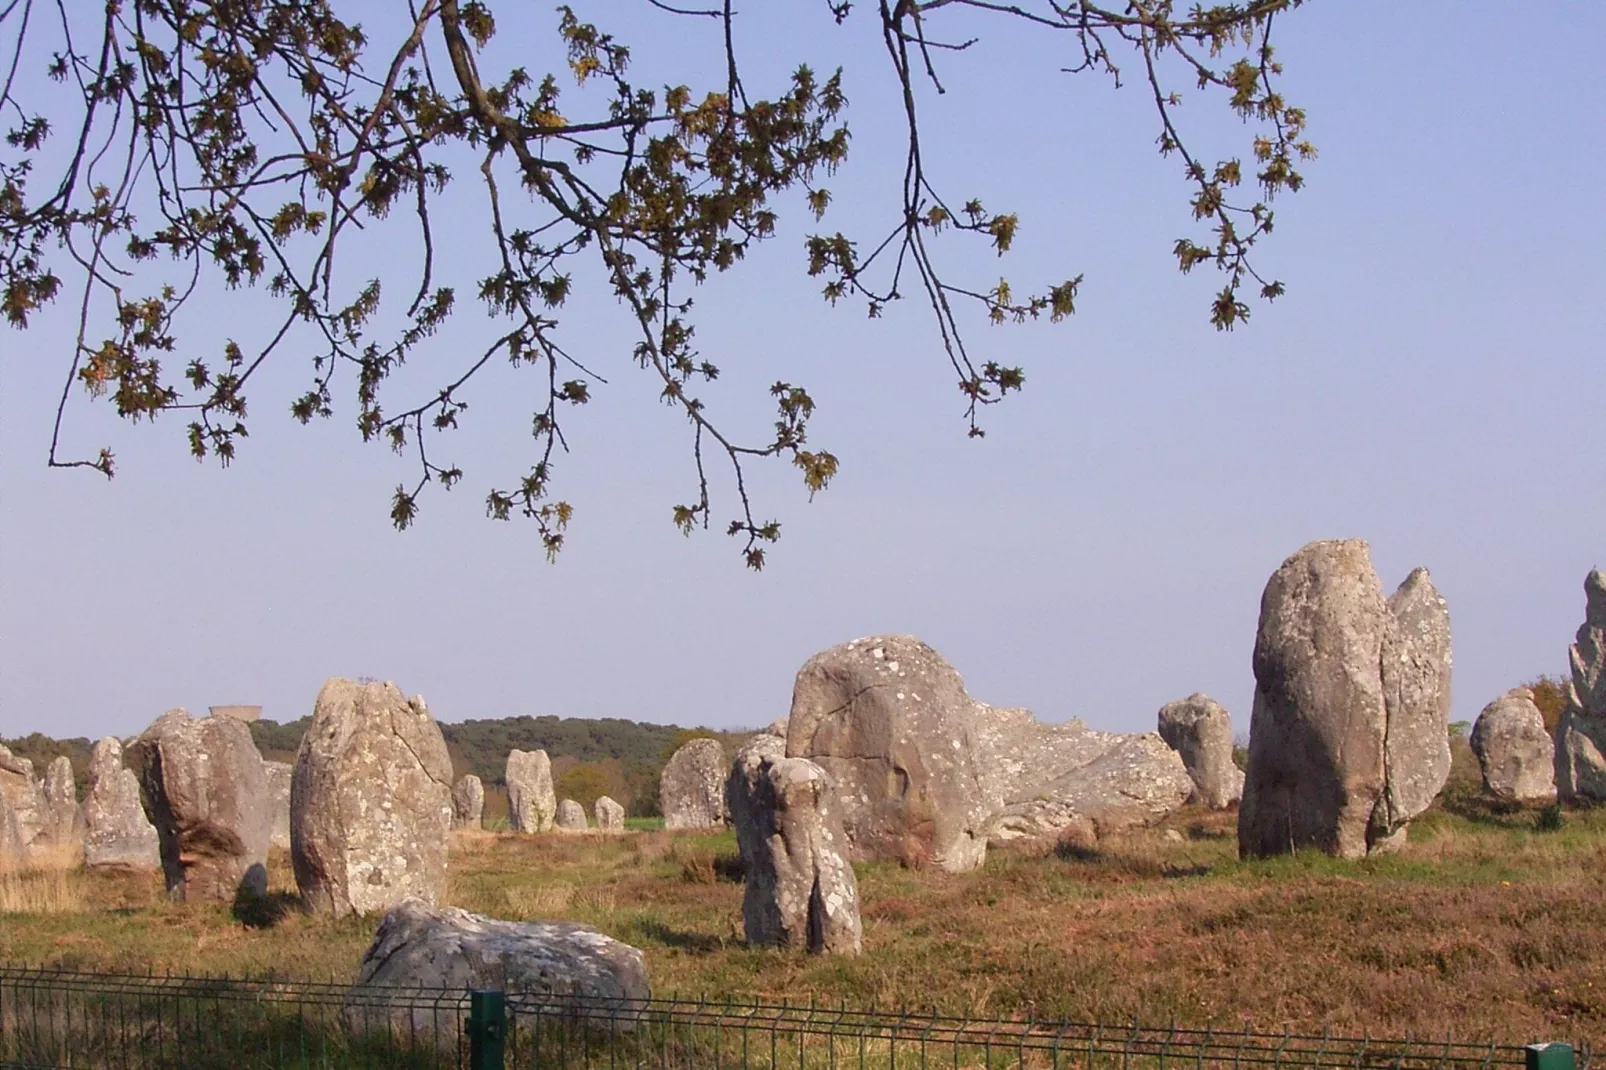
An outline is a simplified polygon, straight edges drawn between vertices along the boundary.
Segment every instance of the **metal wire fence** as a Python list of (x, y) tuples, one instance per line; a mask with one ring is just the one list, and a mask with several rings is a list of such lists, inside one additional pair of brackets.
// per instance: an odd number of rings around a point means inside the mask
[(1002, 1018), (982, 1019), (755, 1001), (674, 999), (604, 1000), (563, 992), (486, 992), (349, 986), (329, 983), (180, 976), (115, 976), (56, 970), (0, 968), (0, 1067), (46, 1070), (278, 1070), (335, 1067), (501, 1070), (505, 1068), (740, 1068), (755, 1070), (995, 1070), (1165, 1070), (1245, 1068), (1348, 1068), (1352, 1070), (1478, 1070), (1525, 1065), (1536, 1070), (1591, 1070), (1591, 1053), (1586, 1047), (1483, 1044), (1441, 1039), (1391, 1039)]

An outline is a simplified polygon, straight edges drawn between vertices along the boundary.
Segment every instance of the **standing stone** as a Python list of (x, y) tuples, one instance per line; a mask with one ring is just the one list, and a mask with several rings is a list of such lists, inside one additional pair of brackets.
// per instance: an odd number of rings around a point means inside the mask
[(0, 792), (0, 875), (5, 875), (23, 868), (25, 860), (25, 850), (16, 816), (4, 794)]
[(1423, 569), (1413, 572), (1389, 603), (1385, 601), (1364, 540), (1312, 542), (1287, 560), (1272, 576), (1263, 594), (1253, 662), (1257, 685), (1252, 719), (1249, 765), (1239, 817), (1240, 853), (1251, 858), (1311, 847), (1349, 859), (1399, 846), (1407, 823), (1432, 801), (1448, 776), (1447, 728), (1450, 660), (1448, 609)]
[(459, 829), (479, 829), (482, 825), (484, 802), (484, 790), (482, 780), (475, 774), (464, 774), (454, 786), (452, 792), (453, 818), (453, 827)]
[(308, 908), (341, 916), (383, 912), (408, 897), (434, 903), (444, 886), (451, 820), (451, 761), (442, 733), (420, 697), (408, 699), (395, 684), (332, 678), (320, 689), (312, 718), (297, 754), (292, 787), (292, 860), (298, 885)]
[(1158, 713), (1158, 731), (1163, 740), (1180, 755), (1194, 785), (1192, 800), (1213, 809), (1225, 809), (1243, 797), (1244, 774), (1232, 760), (1233, 743), (1230, 714), (1221, 704), (1201, 693), (1195, 693), (1188, 698), (1168, 703)]
[(272, 813), (273, 821), (270, 837), (270, 847), (289, 850), (291, 846), (291, 816), (291, 794), (294, 766), (289, 763), (265, 760), (264, 765), (268, 783), (269, 803)]
[(49, 765), (43, 784), (42, 792), (45, 804), (45, 822), (34, 844), (40, 847), (53, 849), (59, 853), (62, 861), (68, 861), (75, 865), (81, 860), (84, 834), (84, 815), (78, 802), (75, 779), (70, 760), (65, 756), (57, 756)]
[(856, 879), (846, 854), (848, 846), (835, 790), (827, 773), (812, 761), (780, 755), (777, 737), (767, 736), (741, 749), (727, 781), (727, 796), (745, 870), (743, 912), (745, 936), (752, 945), (804, 948), (810, 951), (852, 955), (860, 953), (862, 932)]
[(1427, 810), (1447, 782), (1451, 764), (1448, 729), (1451, 700), (1452, 655), (1449, 610), (1445, 600), (1433, 584), (1426, 568), (1415, 568), (1387, 602), (1390, 616), (1380, 654), (1386, 721), (1385, 744), (1386, 790), (1373, 814), (1371, 831), (1373, 851), (1382, 842), (1403, 835), (1409, 822)]
[(88, 867), (135, 871), (154, 871), (162, 866), (158, 834), (146, 815), (141, 803), (138, 776), (124, 767), (122, 745), (115, 737), (105, 737), (92, 746), (89, 769), (89, 782), (83, 806), (85, 821), (85, 862)]
[(570, 799), (564, 799), (559, 802), (554, 826), (559, 830), (568, 832), (585, 831), (589, 828), (584, 808), (577, 801)]
[(550, 761), (545, 751), (540, 749), (530, 752), (514, 749), (509, 754), (506, 765), (505, 781), (509, 797), (509, 818), (511, 827), (516, 831), (528, 833), (544, 832), (552, 827), (557, 807)]
[(49, 821), (49, 806), (42, 783), (35, 776), (32, 760), (15, 755), (0, 743), (0, 797), (4, 797), (22, 851), (26, 852), (34, 843)]
[(690, 741), (675, 751), (662, 772), (660, 783), (660, 805), (667, 829), (705, 829), (725, 826), (727, 817), (724, 802), (724, 790), (727, 769), (723, 746), (717, 739), (699, 738)]
[(1525, 803), (1554, 801), (1557, 793), (1554, 781), (1555, 747), (1530, 689), (1521, 687), (1512, 689), (1486, 706), (1479, 716), (1470, 736), (1470, 745), (1479, 762), (1485, 791), (1496, 798)]
[(240, 894), (266, 895), (266, 862), (272, 823), (264, 764), (245, 723), (229, 718), (192, 719), (186, 711), (176, 708), (159, 717), (129, 748), (129, 760), (139, 778), (146, 812), (158, 834), (163, 868), (169, 894), (185, 901), (232, 901)]
[(1569, 651), (1571, 675), (1568, 691), (1568, 704), (1559, 723), (1556, 736), (1555, 779), (1559, 795), (1566, 801), (1606, 801), (1606, 577), (1597, 568), (1585, 579), (1586, 616)]
[(625, 827), (625, 808), (609, 796), (603, 795), (595, 801), (593, 810), (597, 828), (605, 832), (622, 832)]

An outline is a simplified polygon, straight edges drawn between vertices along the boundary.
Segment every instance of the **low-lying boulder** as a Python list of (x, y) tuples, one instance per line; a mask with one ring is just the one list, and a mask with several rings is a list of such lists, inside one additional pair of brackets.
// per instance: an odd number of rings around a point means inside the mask
[(434, 907), (416, 899), (399, 902), (382, 919), (346, 1000), (345, 1017), (358, 1030), (404, 1028), (426, 1036), (443, 1029), (446, 1043), (456, 1044), (458, 1014), (453, 1007), (442, 1020), (430, 1004), (407, 1000), (407, 990), (466, 992), (475, 989), (502, 989), (516, 1008), (587, 1016), (603, 1028), (628, 1029), (651, 995), (643, 952), (613, 939), (588, 926), (567, 922), (509, 921), (493, 919), (452, 907)]
[(451, 820), (451, 760), (441, 732), (421, 697), (407, 698), (395, 684), (332, 678), (320, 689), (312, 718), (298, 750), (291, 793), (293, 867), (307, 907), (339, 916), (380, 912), (409, 897), (433, 903), (444, 887)]
[(562, 831), (574, 832), (587, 830), (588, 824), (584, 808), (577, 801), (570, 799), (564, 799), (559, 802), (555, 822), (555, 827)]
[(482, 824), (484, 801), (484, 790), (482, 780), (475, 774), (466, 774), (459, 779), (452, 789), (453, 823), (454, 828), (463, 829), (479, 829)]
[(991, 822), (988, 838), (996, 843), (1012, 839), (1057, 837), (1065, 828), (1090, 823), (1098, 838), (1154, 823), (1184, 804), (1196, 788), (1180, 756), (1154, 732), (1125, 738), (1085, 765), (1074, 767), (1041, 787), (1034, 797), (1007, 805)]
[(619, 832), (624, 830), (626, 813), (624, 806), (604, 794), (595, 801), (593, 809), (597, 828), (605, 832)]
[(727, 767), (723, 746), (717, 739), (699, 738), (690, 741), (677, 749), (666, 764), (660, 779), (660, 805), (667, 829), (705, 829), (725, 826), (727, 818), (724, 805), (724, 790)]
[(557, 802), (554, 790), (550, 759), (544, 750), (526, 751), (515, 749), (508, 754), (504, 778), (509, 797), (509, 823), (516, 832), (539, 833), (550, 829), (556, 816)]
[(1555, 747), (1530, 688), (1518, 687), (1507, 692), (1486, 706), (1478, 717), (1471, 734), (1470, 745), (1479, 762), (1485, 791), (1496, 798), (1525, 803), (1554, 801), (1557, 794), (1554, 778)]
[(122, 745), (116, 738), (106, 737), (95, 743), (91, 750), (88, 787), (83, 806), (85, 821), (85, 862), (88, 867), (141, 872), (161, 868), (161, 856), (157, 831), (147, 817), (141, 803), (138, 776), (124, 767)]
[(847, 857), (847, 843), (834, 787), (824, 769), (805, 759), (783, 757), (777, 736), (760, 736), (757, 747), (750, 743), (741, 749), (729, 775), (726, 794), (745, 870), (743, 910), (745, 936), (752, 945), (791, 947), (836, 954), (859, 954), (862, 932), (855, 875)]
[(1212, 809), (1224, 809), (1241, 800), (1245, 775), (1232, 760), (1233, 742), (1230, 713), (1219, 703), (1200, 692), (1183, 699), (1172, 702), (1161, 708), (1158, 715), (1158, 731), (1162, 739), (1180, 755), (1194, 784), (1192, 800)]

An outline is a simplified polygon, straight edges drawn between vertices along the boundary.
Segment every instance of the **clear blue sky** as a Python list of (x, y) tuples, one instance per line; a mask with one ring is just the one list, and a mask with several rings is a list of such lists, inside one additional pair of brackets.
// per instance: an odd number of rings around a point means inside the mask
[[(1606, 467), (1601, 410), (1606, 290), (1605, 5), (1318, 0), (1280, 23), (1289, 97), (1306, 107), (1320, 152), (1304, 192), (1285, 200), (1262, 262), (1290, 292), (1230, 335), (1205, 321), (1214, 277), (1178, 275), (1169, 248), (1188, 223), (1177, 163), (1158, 159), (1143, 87), (1056, 74), (1062, 47), (995, 26), (969, 55), (945, 59), (949, 95), (924, 105), (935, 174), (947, 190), (1021, 213), (1017, 250), (998, 265), (1017, 286), (1086, 273), (1077, 316), (1061, 325), (971, 329), (979, 355), (1027, 366), (1027, 392), (989, 415), (986, 440), (966, 440), (957, 394), (927, 314), (911, 300), (873, 323), (856, 307), (828, 308), (803, 272), (801, 219), (743, 268), (698, 293), (700, 347), (727, 371), (709, 399), (758, 432), (770, 417), (763, 389), (778, 377), (807, 383), (821, 407), (812, 435), (844, 461), (839, 480), (811, 505), (788, 468), (759, 469), (760, 507), (785, 525), (768, 570), (754, 576), (718, 530), (681, 538), (668, 516), (693, 490), (687, 430), (629, 359), (630, 326), (609, 297), (577, 299), (563, 331), (569, 348), (611, 379), (571, 421), (560, 492), (578, 507), (568, 549), (549, 567), (531, 527), (483, 519), (485, 487), (523, 469), (532, 383), (505, 369), (472, 394), (466, 429), (437, 448), (469, 472), (459, 491), (427, 497), (417, 529), (397, 535), (386, 518), (390, 488), (414, 475), (407, 462), (358, 441), (348, 400), (333, 421), (302, 429), (286, 413), (309, 373), (289, 362), (257, 387), (251, 437), (228, 472), (187, 458), (181, 420), (131, 427), (84, 403), (69, 416), (68, 443), (117, 451), (117, 480), (43, 467), (73, 311), (64, 302), (28, 333), (0, 332), (0, 734), (126, 735), (170, 707), (259, 702), (277, 720), (303, 716), (328, 675), (392, 678), (445, 720), (530, 713), (717, 725), (760, 725), (786, 712), (794, 670), (817, 649), (876, 631), (913, 632), (946, 654), (978, 698), (1118, 730), (1152, 729), (1159, 705), (1199, 689), (1224, 701), (1245, 731), (1253, 687), (1250, 659), (1261, 588), (1278, 563), (1312, 538), (1365, 537), (1388, 589), (1425, 564), (1452, 607), (1457, 719), (1530, 675), (1563, 671), (1589, 568), (1606, 564)], [(893, 207), (901, 138), (870, 10), (836, 28), (818, 3), (763, 4), (742, 22), (750, 92), (771, 93), (794, 62), (846, 66), (854, 146), (827, 223), (868, 236)], [(685, 80), (713, 50), (668, 20), (639, 14), (633, 30), (640, 74)], [(215, 299), (187, 338), (208, 348), (261, 327), (261, 301)], [(490, 329), (474, 314), (432, 350), (413, 386), (444, 375)], [(1241, 147), (1243, 133), (1191, 93), (1187, 110), (1209, 144)], [(473, 234), (460, 235), (443, 254), (462, 292), (471, 290)], [(949, 242), (955, 266), (985, 285), (997, 276), (990, 258)], [(507, 24), (501, 44), (551, 58), (544, 11), (537, 48)]]

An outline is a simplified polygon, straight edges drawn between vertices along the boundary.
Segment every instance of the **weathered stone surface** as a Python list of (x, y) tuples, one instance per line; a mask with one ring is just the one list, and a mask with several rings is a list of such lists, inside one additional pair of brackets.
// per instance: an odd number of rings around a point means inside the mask
[(691, 740), (675, 751), (662, 772), (660, 782), (660, 805), (667, 829), (701, 829), (722, 827), (727, 819), (724, 801), (724, 791), (727, 767), (723, 747), (717, 739), (702, 738)]
[(346, 1005), (346, 1020), (357, 1029), (386, 1028), (399, 1015), (403, 1026), (425, 1035), (440, 1027), (448, 1044), (456, 1044), (457, 1022), (440, 1023), (427, 1005), (410, 1010), (388, 1010), (386, 1005), (397, 988), (467, 990), (492, 988), (518, 994), (522, 1002), (540, 1002), (544, 1010), (562, 1007), (566, 997), (581, 997), (587, 1006), (607, 1012), (626, 1029), (631, 1014), (652, 997), (643, 952), (576, 923), (496, 920), (451, 907), (433, 907), (415, 898), (398, 904), (384, 916), (364, 957)]
[(1196, 788), (1180, 756), (1156, 732), (1125, 737), (1085, 765), (1076, 766), (1038, 788), (1032, 797), (1007, 804), (991, 821), (987, 838), (992, 842), (1055, 836), (1068, 826), (1089, 821), (1099, 837), (1153, 823), (1184, 804)]
[(1432, 801), (1448, 776), (1447, 724), (1450, 662), (1449, 611), (1424, 570), (1416, 570), (1387, 603), (1364, 540), (1334, 540), (1311, 543), (1285, 561), (1269, 580), (1262, 599), (1253, 663), (1257, 684), (1251, 730), (1249, 766), (1239, 818), (1240, 853), (1250, 857), (1281, 853), (1309, 846), (1349, 859), (1396, 848), (1404, 842), (1406, 824)]
[(619, 832), (625, 829), (625, 807), (605, 794), (595, 801), (593, 808), (597, 829), (607, 832)]
[(209, 716), (228, 717), (247, 723), (255, 722), (260, 719), (262, 709), (261, 705), (215, 705), (208, 708)]
[(1555, 780), (1559, 795), (1566, 800), (1606, 801), (1606, 579), (1598, 568), (1586, 578), (1586, 616), (1569, 651), (1571, 673), (1567, 706), (1556, 729)]
[(1449, 609), (1425, 568), (1415, 568), (1388, 601), (1390, 619), (1380, 651), (1386, 722), (1385, 739), (1385, 792), (1373, 814), (1371, 834), (1374, 842), (1394, 835), (1427, 809), (1447, 783), (1451, 761), (1448, 732), (1451, 697), (1452, 654)]
[(856, 880), (847, 856), (848, 846), (835, 789), (824, 769), (805, 759), (783, 757), (779, 737), (765, 734), (743, 746), (734, 762), (726, 786), (726, 796), (745, 869), (743, 915), (746, 938), (751, 945), (804, 948), (815, 952), (858, 954), (862, 935)]
[(510, 752), (506, 766), (505, 781), (509, 797), (509, 822), (514, 831), (529, 833), (545, 832), (552, 827), (557, 807), (549, 758), (544, 750), (524, 751), (515, 749)]
[(457, 780), (452, 790), (453, 826), (459, 829), (479, 829), (482, 825), (484, 802), (484, 790), (482, 781), (476, 774), (466, 774)]
[(1225, 809), (1242, 798), (1244, 775), (1232, 759), (1233, 744), (1230, 714), (1221, 704), (1200, 692), (1186, 698), (1169, 703), (1158, 712), (1158, 732), (1162, 739), (1180, 755), (1194, 784), (1192, 800), (1213, 809)]
[(394, 683), (362, 683), (333, 677), (320, 689), (312, 718), (297, 754), (292, 787), (292, 860), (298, 885), (309, 908), (341, 916), (380, 912), (409, 897), (432, 903), (439, 896), (445, 880), (451, 819), (451, 760), (439, 728), (420, 697), (408, 699)]
[[(807, 758), (825, 768), (836, 788), (853, 859), (892, 859), (954, 871), (976, 868), (984, 860), (987, 844), (1028, 836), (1049, 837), (1081, 818), (1104, 823), (1111, 829), (1154, 818), (1185, 800), (1192, 787), (1180, 758), (1150, 733), (1151, 744), (1133, 744), (1137, 737), (1094, 731), (1077, 719), (1063, 724), (1041, 724), (1026, 710), (987, 706), (968, 696), (959, 673), (931, 648), (913, 636), (887, 635), (856, 640), (814, 655), (799, 672), (788, 726), (787, 756)], [(1099, 800), (1097, 791), (1128, 792), (1128, 797)], [(1108, 754), (1111, 760), (1101, 767), (1093, 763)]]
[(91, 750), (88, 787), (83, 806), (85, 821), (85, 862), (89, 867), (151, 872), (162, 867), (158, 833), (148, 819), (141, 803), (138, 776), (124, 767), (122, 744), (112, 736), (98, 741)]
[(49, 817), (49, 808), (42, 784), (36, 775), (31, 760), (15, 755), (0, 743), (0, 797), (4, 798), (11, 815), (11, 822), (24, 851), (31, 847), (47, 824)]
[(589, 826), (583, 806), (575, 800), (569, 799), (559, 801), (555, 822), (555, 826), (558, 830), (571, 832), (587, 830)]
[(75, 865), (81, 860), (85, 827), (83, 811), (78, 802), (76, 784), (70, 760), (65, 756), (57, 756), (50, 764), (43, 782), (42, 792), (45, 805), (45, 820), (34, 845), (41, 850), (56, 852), (57, 860)]
[(158, 833), (163, 869), (169, 893), (186, 901), (232, 901), (241, 893), (260, 896), (266, 893), (266, 862), (272, 823), (264, 764), (245, 723), (229, 718), (192, 719), (186, 711), (177, 708), (162, 715), (128, 748), (128, 760), (139, 778), (145, 811)]
[(25, 850), (16, 816), (4, 794), (0, 792), (0, 876), (23, 868), (25, 861)]
[(1520, 802), (1553, 802), (1557, 794), (1554, 781), (1555, 747), (1530, 689), (1520, 687), (1512, 689), (1486, 706), (1479, 716), (1470, 736), (1471, 747), (1480, 764), (1485, 792), (1498, 798)]
[(291, 763), (264, 760), (264, 769), (267, 777), (269, 805), (272, 813), (272, 827), (270, 835), (270, 847), (288, 850), (291, 845), (291, 795), (294, 767)]

